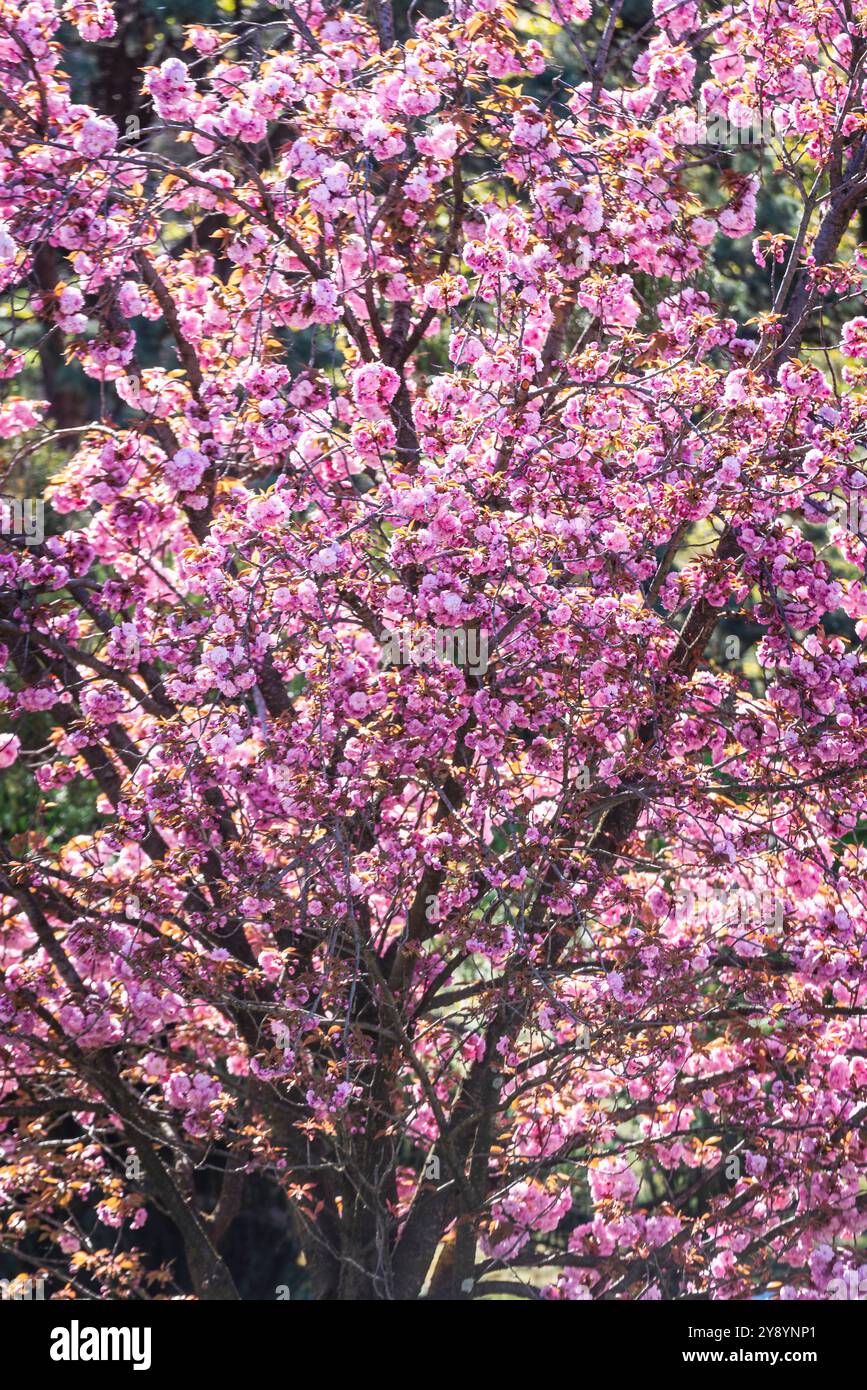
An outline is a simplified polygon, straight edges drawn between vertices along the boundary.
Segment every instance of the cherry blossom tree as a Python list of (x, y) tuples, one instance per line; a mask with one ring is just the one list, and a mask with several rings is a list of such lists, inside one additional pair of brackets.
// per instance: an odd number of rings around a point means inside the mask
[[(278, 1203), (307, 1295), (324, 1299), (818, 1297), (867, 1270), (858, 1244), (867, 1226), (867, 908), (863, 882), (867, 789), (867, 596), (859, 507), (867, 402), (859, 211), (867, 193), (867, 6), (858, 0), (614, 1), (445, 0), (417, 7), (301, 0), (189, 27), (179, 54), (147, 49), (131, 128), (82, 96), (67, 55), (111, 44), (116, 20), (108, 0), (0, 0), (0, 282), (5, 327), (0, 435), (6, 489), (35, 456), (50, 459), (44, 536), (5, 532), (0, 545), (1, 768), (34, 787), (33, 823), (0, 845), (0, 1249), (63, 1296), (239, 1298), (243, 1280), (231, 1233), (253, 1191)], [(767, 298), (747, 319), (718, 294), (720, 258), (747, 252)], [(39, 397), (34, 368), (49, 349), (80, 381), (77, 415)], [(95, 799), (82, 833), (52, 834), (52, 806), (82, 784)], [(786, 231), (762, 222), (769, 197), (786, 199)], [(184, 1253), (167, 1260), (151, 1234), (161, 1222)]]

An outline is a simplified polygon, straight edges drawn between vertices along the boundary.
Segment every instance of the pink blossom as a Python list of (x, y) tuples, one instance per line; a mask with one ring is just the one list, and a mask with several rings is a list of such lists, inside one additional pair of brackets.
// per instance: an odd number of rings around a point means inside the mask
[(165, 474), (171, 485), (181, 491), (193, 491), (199, 486), (207, 465), (207, 459), (197, 450), (183, 447), (165, 463)]
[(6, 769), (15, 763), (19, 755), (21, 745), (19, 737), (14, 734), (0, 734), (0, 769)]
[(603, 1158), (591, 1167), (589, 1174), (590, 1189), (594, 1202), (599, 1203), (606, 1200), (614, 1200), (631, 1203), (638, 1193), (640, 1182), (638, 1175), (627, 1159), (612, 1156)]
[(117, 143), (117, 129), (112, 121), (90, 116), (84, 122), (74, 141), (76, 150), (85, 158), (97, 158), (112, 151)]
[(859, 358), (867, 357), (867, 318), (856, 316), (846, 322), (843, 326), (841, 334), (841, 349), (849, 356)]
[(367, 419), (377, 420), (387, 413), (387, 409), (397, 393), (401, 380), (393, 368), (376, 363), (361, 365), (351, 373), (351, 386), (353, 399), (360, 413)]

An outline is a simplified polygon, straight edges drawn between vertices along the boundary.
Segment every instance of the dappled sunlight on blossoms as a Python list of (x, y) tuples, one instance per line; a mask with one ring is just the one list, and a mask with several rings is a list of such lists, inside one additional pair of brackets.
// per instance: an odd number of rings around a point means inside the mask
[(134, 53), (134, 80), (112, 84), (100, 65), (120, 60), (119, 16), (104, 0), (0, 0), (0, 283), (6, 344), (0, 356), (0, 454), (10, 495), (0, 530), (0, 771), (10, 810), (0, 816), (0, 1190), (2, 1251), (37, 1261), (65, 1297), (263, 1297), (232, 1238), (258, 1202), (306, 1297), (344, 1300), (511, 1296), (551, 1300), (814, 1299), (859, 1270), (867, 1217), (867, 903), (864, 890), (867, 742), (867, 592), (861, 494), (867, 492), (867, 320), (862, 310), (865, 8), (815, 0), (609, 5), (563, 0), (517, 9), (503, 0), (210, 8), (186, 29), (168, 12)]

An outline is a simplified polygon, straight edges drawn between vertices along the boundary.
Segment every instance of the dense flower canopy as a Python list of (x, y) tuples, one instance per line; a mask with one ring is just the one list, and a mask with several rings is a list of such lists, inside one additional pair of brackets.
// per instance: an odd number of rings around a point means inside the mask
[[(278, 1201), (315, 1298), (468, 1298), (496, 1292), (564, 1299), (823, 1298), (833, 1278), (867, 1271), (857, 1240), (867, 1227), (867, 908), (863, 876), (867, 796), (867, 589), (858, 519), (867, 406), (859, 205), (867, 195), (867, 6), (858, 0), (739, 0), (735, 3), (451, 0), (416, 7), (301, 0), (189, 26), (169, 57), (146, 53), (131, 124), (82, 97), (81, 55), (111, 48), (117, 20), (107, 0), (0, 0), (0, 288), (4, 304), (0, 450), (8, 489), (33, 457), (50, 458), (45, 535), (0, 539), (0, 782), (28, 789), (33, 820), (0, 843), (0, 1249), (49, 1272), (62, 1292), (237, 1298), (230, 1232), (252, 1186)], [(88, 410), (72, 419), (39, 392), (51, 352), (72, 372)], [(82, 783), (94, 791), (93, 812), (67, 836), (50, 833), (51, 806)], [(754, 313), (728, 300), (720, 247), (763, 287)], [(166, 1266), (155, 1223), (176, 1231), (187, 1267)], [(456, 639), (451, 660), (422, 640), (433, 631)], [(383, 654), (396, 632), (407, 660)]]

